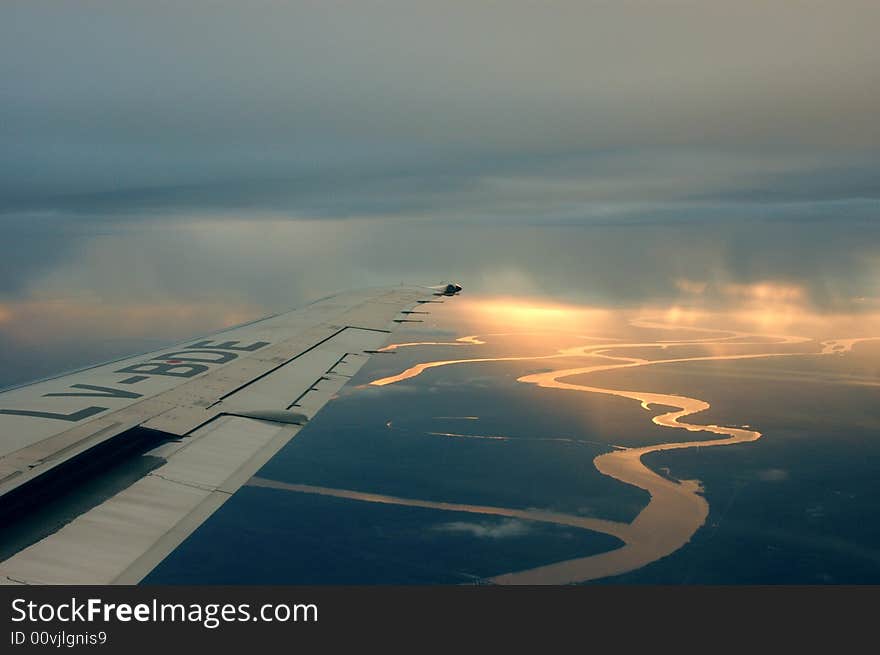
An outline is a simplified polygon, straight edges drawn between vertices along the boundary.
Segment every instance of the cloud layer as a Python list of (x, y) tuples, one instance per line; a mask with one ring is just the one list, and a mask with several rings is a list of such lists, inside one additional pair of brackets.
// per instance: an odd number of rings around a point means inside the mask
[(880, 3), (868, 1), (774, 3), (652, 0), (611, 2), (303, 2), (211, 0), (171, 1), (35, 0), (0, 4), (0, 351), (1, 383), (220, 327), (234, 316), (275, 311), (352, 286), (458, 279), (470, 292), (522, 294), (612, 306), (728, 302), (736, 289), (801, 289), (801, 304), (816, 311), (874, 311), (880, 296), (880, 50), (875, 46)]
[(693, 200), (805, 201), (880, 197), (876, 152), (880, 149), (880, 53), (874, 41), (880, 6), (870, 1), (775, 3), (636, 2), (360, 3), (194, 1), (190, 2), (50, 2), (7, 3), (0, 11), (0, 142), (0, 210), (58, 209), (106, 213), (199, 207), (279, 209), (307, 216), (570, 217), (645, 203)]

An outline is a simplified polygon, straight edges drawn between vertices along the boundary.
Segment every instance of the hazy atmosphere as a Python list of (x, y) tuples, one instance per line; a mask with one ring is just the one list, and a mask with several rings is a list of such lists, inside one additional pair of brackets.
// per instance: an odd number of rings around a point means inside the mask
[(0, 222), (0, 383), (9, 383), (255, 317), (351, 286), (458, 279), (472, 292), (534, 295), (627, 305), (672, 301), (728, 302), (735, 285), (769, 282), (798, 287), (800, 304), (850, 311), (874, 310), (878, 276), (880, 53), (875, 42), (880, 10), (875, 2), (798, 3), (604, 2), (539, 3), (49, 2), (5, 2), (0, 12)]

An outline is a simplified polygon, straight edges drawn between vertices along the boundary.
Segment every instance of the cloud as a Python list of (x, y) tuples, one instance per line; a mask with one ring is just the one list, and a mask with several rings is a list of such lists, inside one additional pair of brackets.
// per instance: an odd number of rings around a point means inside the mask
[(758, 478), (763, 481), (774, 482), (789, 480), (789, 472), (783, 469), (766, 469), (758, 472)]
[(679, 278), (675, 280), (675, 286), (681, 291), (687, 294), (701, 295), (705, 291), (708, 283), (704, 281), (700, 281), (690, 280), (686, 278)]
[(84, 214), (149, 213), (197, 208), (283, 210), (303, 216), (540, 217), (616, 216), (643, 201), (809, 202), (878, 197), (876, 113), (880, 104), (880, 51), (874, 46), (880, 7), (874, 2), (803, 3), (599, 2), (412, 3), (400, 1), (360, 4), (260, 1), (246, 5), (228, 0), (195, 0), (184, 14), (173, 2), (5, 3), (0, 10), (0, 58), (4, 81), (0, 97), (0, 208), (8, 213), (60, 208)]
[(515, 519), (504, 519), (496, 523), (482, 522), (450, 522), (435, 526), (433, 529), (441, 532), (462, 533), (483, 539), (503, 539), (523, 536), (531, 531), (530, 526), (523, 522)]
[[(878, 295), (880, 216), (879, 50), (875, 42), (880, 3), (847, 0), (835, 3), (575, 2), (441, 2), (323, 3), (268, 1), (194, 0), (185, 12), (170, 1), (54, 2), (0, 3), (0, 301), (21, 307), (77, 297), (109, 307), (82, 337), (97, 344), (139, 330), (125, 319), (127, 305), (213, 307), (203, 315), (213, 329), (224, 315), (218, 304), (275, 311), (349, 287), (459, 279), (469, 292), (545, 294), (559, 301), (616, 306), (666, 302), (683, 296), (709, 304), (718, 290), (762, 283), (803, 288), (803, 305), (826, 308), (870, 307)], [(0, 325), (0, 338), (12, 339), (8, 320)]]

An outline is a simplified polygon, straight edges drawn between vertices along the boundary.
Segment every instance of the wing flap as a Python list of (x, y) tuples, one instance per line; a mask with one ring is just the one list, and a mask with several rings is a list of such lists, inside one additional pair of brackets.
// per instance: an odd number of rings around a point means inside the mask
[[(240, 409), (256, 410), (269, 409), (294, 409), (311, 417), (317, 408), (307, 411), (302, 401), (313, 393), (333, 387), (335, 393), (366, 360), (363, 351), (378, 348), (387, 340), (388, 332), (357, 328), (345, 328), (319, 346), (308, 351), (269, 374), (253, 382), (232, 394), (225, 396), (218, 405), (221, 410), (234, 413)], [(340, 385), (332, 385), (336, 381), (340, 381)]]
[(178, 449), (167, 457), (167, 462), (113, 497), (76, 518), (58, 531), (16, 554), (0, 565), (0, 574), (7, 583), (40, 584), (101, 584), (137, 582), (180, 543), (197, 526), (298, 431), (299, 427), (226, 415), (195, 431), (184, 445), (174, 444)]

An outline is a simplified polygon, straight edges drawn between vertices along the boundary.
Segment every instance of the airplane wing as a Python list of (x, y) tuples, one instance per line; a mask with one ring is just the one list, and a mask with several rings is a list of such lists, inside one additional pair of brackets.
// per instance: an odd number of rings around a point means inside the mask
[(12, 553), (8, 545), (0, 544), (0, 582), (11, 584), (132, 584), (141, 580), (301, 429), (330, 400), (401, 323), (414, 322), (410, 312), (416, 305), (459, 293), (461, 286), (450, 284), (434, 287), (391, 287), (338, 294), (291, 311), (153, 352), (85, 369), (0, 392), (0, 522), (7, 533), (40, 501), (69, 492), (73, 480), (86, 476), (91, 469), (132, 450), (146, 453), (139, 473), (89, 503), (61, 511), (52, 533), (20, 537)]

